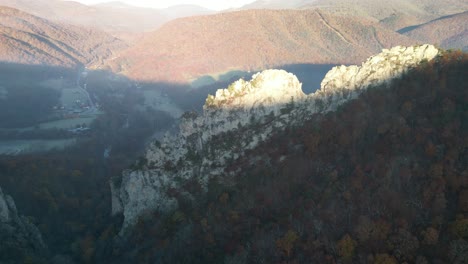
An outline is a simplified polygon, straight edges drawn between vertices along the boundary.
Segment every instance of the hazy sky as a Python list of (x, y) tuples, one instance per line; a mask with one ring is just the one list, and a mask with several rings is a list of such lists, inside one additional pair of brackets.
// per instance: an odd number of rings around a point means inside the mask
[[(205, 7), (210, 9), (217, 10), (227, 9), (233, 7), (238, 7), (255, 1), (253, 0), (118, 0), (118, 1), (127, 3), (131, 5), (148, 7), (159, 8), (164, 8), (170, 6), (182, 4), (193, 4)], [(105, 2), (109, 2), (112, 0), (74, 0), (86, 4), (93, 4)]]

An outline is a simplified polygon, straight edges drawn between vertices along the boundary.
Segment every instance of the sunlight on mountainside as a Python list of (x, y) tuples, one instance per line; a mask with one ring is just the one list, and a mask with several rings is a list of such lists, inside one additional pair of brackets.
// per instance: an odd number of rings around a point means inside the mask
[(204, 1), (0, 0), (0, 264), (149, 263), (222, 263), (229, 264), (264, 263), (370, 263), (468, 263), (468, 60), (467, 1), (453, 0), (274, 0)]

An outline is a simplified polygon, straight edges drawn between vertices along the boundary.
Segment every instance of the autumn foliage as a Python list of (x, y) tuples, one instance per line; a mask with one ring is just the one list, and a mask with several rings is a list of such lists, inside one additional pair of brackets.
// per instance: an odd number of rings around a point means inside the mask
[[(385, 89), (371, 89), (358, 98), (344, 105), (335, 112), (314, 116), (312, 120), (298, 127), (288, 128), (234, 162), (227, 170), (224, 178), (210, 181), (206, 194), (194, 185), (173, 194), (178, 200), (184, 217), (177, 221), (159, 215), (144, 217), (117, 256), (129, 259), (137, 256), (140, 263), (427, 263), (467, 263), (468, 218), (466, 201), (468, 186), (468, 79), (468, 55), (455, 51), (445, 53), (435, 61), (426, 63), (408, 72)], [(189, 192), (195, 199), (187, 199), (183, 192)]]

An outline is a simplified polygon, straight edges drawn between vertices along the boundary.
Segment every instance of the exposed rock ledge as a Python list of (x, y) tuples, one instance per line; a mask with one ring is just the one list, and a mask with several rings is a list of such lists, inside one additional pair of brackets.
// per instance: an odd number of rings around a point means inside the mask
[(255, 74), (250, 82), (241, 79), (233, 83), (226, 89), (220, 89), (216, 92), (215, 96), (209, 95), (204, 106), (205, 111), (216, 109), (222, 109), (226, 110), (265, 107), (271, 107), (275, 108), (279, 105), (283, 105), (289, 102), (293, 98), (301, 100), (306, 97), (302, 90), (301, 84), (295, 75), (286, 72), (282, 70), (269, 70)]
[[(0, 187), (0, 246), (1, 244), (0, 252), (6, 252), (9, 250), (13, 250), (16, 252), (20, 252), (26, 256), (36, 257), (45, 255), (47, 249), (44, 243), (40, 232), (35, 225), (30, 222), (26, 217), (18, 215), (17, 209), (14, 201), (11, 196), (4, 194)], [(0, 253), (0, 264), (4, 260)], [(8, 261), (12, 261), (10, 258)], [(17, 261), (23, 261), (22, 259)]]
[(379, 54), (370, 58), (360, 66), (353, 65), (348, 67), (344, 66), (335, 67), (326, 74), (321, 84), (321, 90), (325, 92), (329, 90), (334, 91), (342, 88), (352, 90), (364, 89), (372, 85), (377, 85), (383, 82), (390, 81), (408, 69), (418, 64), (424, 60), (431, 60), (438, 55), (439, 50), (431, 45), (424, 45), (415, 47), (406, 47), (398, 46), (389, 50), (385, 49)]
[(276, 131), (299, 124), (307, 120), (315, 113), (331, 111), (348, 100), (355, 98), (365, 89), (382, 85), (400, 76), (405, 72), (423, 62), (434, 59), (439, 53), (438, 49), (430, 45), (422, 45), (413, 47), (395, 47), (370, 58), (360, 66), (338, 66), (328, 72), (321, 84), (321, 89), (315, 93), (307, 96), (302, 92), (301, 84), (294, 75), (281, 70), (267, 70), (253, 76), (251, 81), (238, 80), (226, 89), (218, 90), (215, 96), (208, 96), (202, 116), (187, 114), (182, 118), (179, 135), (167, 135), (162, 142), (155, 142), (147, 148), (146, 162), (139, 165), (138, 169), (125, 171), (122, 177), (111, 184), (113, 196), (113, 214), (123, 213), (124, 218), (123, 230), (135, 223), (139, 216), (148, 211), (168, 212), (177, 208), (177, 200), (167, 195), (169, 188), (179, 188), (187, 179), (196, 180), (204, 187), (210, 178), (226, 175), (225, 169), (227, 164), (242, 155), (246, 150), (254, 148), (258, 143), (267, 139)]

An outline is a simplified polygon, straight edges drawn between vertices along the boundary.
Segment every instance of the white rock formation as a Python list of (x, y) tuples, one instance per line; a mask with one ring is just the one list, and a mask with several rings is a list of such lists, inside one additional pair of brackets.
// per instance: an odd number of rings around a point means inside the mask
[[(215, 96), (208, 97), (202, 116), (188, 114), (183, 117), (180, 123), (180, 133), (176, 135), (166, 135), (162, 142), (153, 143), (148, 149), (145, 156), (147, 163), (139, 170), (129, 170), (123, 173), (121, 185), (111, 184), (112, 196), (112, 210), (114, 214), (123, 212), (124, 217), (124, 228), (136, 222), (138, 215), (156, 210), (164, 212), (177, 208), (177, 201), (173, 198), (167, 196), (166, 191), (170, 188), (177, 188), (180, 182), (196, 177), (199, 182), (205, 187), (209, 179), (221, 174), (227, 162), (240, 156), (246, 150), (254, 148), (259, 142), (265, 140), (276, 128), (285, 127), (289, 115), (281, 115), (288, 110), (292, 111), (292, 103), (299, 101), (304, 101), (307, 97), (302, 91), (302, 85), (295, 76), (282, 70), (269, 70), (254, 75), (250, 82), (240, 80), (231, 85), (228, 89), (218, 90)], [(260, 126), (266, 122), (271, 122), (275, 116), (279, 117), (260, 133), (255, 133), (251, 130), (253, 125)], [(227, 137), (228, 133), (233, 138), (229, 140), (225, 139), (218, 143), (213, 143), (215, 137)], [(246, 130), (241, 134), (235, 135), (230, 133), (241, 129)]]
[(380, 84), (391, 80), (410, 68), (416, 66), (423, 60), (431, 60), (438, 55), (439, 50), (431, 45), (424, 45), (417, 47), (404, 47), (398, 46), (389, 50), (385, 49), (379, 54), (370, 58), (360, 66), (343, 66), (335, 67), (326, 74), (321, 84), (321, 91), (326, 92), (330, 90), (344, 89), (355, 90), (364, 89), (370, 86)]
[(407, 47), (398, 46), (389, 50), (385, 49), (379, 54), (371, 57), (360, 66), (337, 66), (328, 72), (321, 83), (321, 88), (309, 98), (322, 99), (326, 102), (331, 100), (330, 104), (324, 106), (330, 110), (334, 109), (339, 105), (346, 101), (359, 95), (361, 91), (371, 87), (382, 86), (396, 78), (400, 77), (402, 74), (415, 67), (424, 61), (429, 61), (435, 58), (439, 54), (439, 50), (433, 46), (427, 45)]
[(1, 188), (0, 189), (0, 223), (7, 223), (11, 222), (14, 216), (17, 215), (17, 210), (14, 202), (11, 196), (4, 194)]
[(282, 70), (270, 70), (255, 74), (250, 82), (248, 82), (242, 79), (235, 82), (226, 89), (221, 89), (217, 91), (215, 96), (209, 95), (204, 109), (207, 111), (211, 109), (221, 109), (225, 110), (236, 109), (246, 109), (259, 108), (260, 106), (276, 108), (280, 105), (287, 104), (291, 99), (300, 100), (306, 97), (302, 90), (301, 84), (295, 76)]
[(187, 179), (196, 180), (205, 188), (210, 178), (226, 175), (224, 170), (229, 162), (238, 158), (247, 150), (255, 148), (259, 143), (269, 138), (273, 133), (286, 127), (300, 124), (309, 119), (314, 113), (331, 111), (347, 101), (358, 96), (363, 91), (371, 87), (385, 87), (384, 83), (389, 82), (424, 61), (434, 59), (440, 51), (429, 44), (415, 47), (395, 47), (370, 58), (360, 66), (341, 66), (333, 68), (325, 77), (319, 90), (315, 93), (307, 96), (302, 92), (301, 84), (294, 75), (281, 70), (268, 70), (254, 75), (251, 81), (238, 80), (226, 89), (218, 90), (214, 96), (208, 96), (203, 115), (186, 114), (180, 122), (180, 133), (176, 135), (166, 135), (163, 141), (153, 143), (147, 150), (145, 164), (139, 164), (139, 168), (124, 172), (120, 183), (112, 183), (113, 203), (113, 214), (124, 213), (124, 229), (134, 224), (140, 215), (149, 211), (167, 212), (177, 208), (177, 200), (167, 195), (167, 191), (171, 188), (178, 189)]
[(35, 225), (30, 222), (26, 217), (18, 215), (17, 209), (14, 201), (11, 196), (4, 194), (0, 187), (0, 232), (1, 240), (0, 245), (15, 245), (16, 249), (25, 252), (29, 252), (32, 254), (37, 254), (42, 255), (46, 251), (46, 247), (44, 243), (40, 232)]

